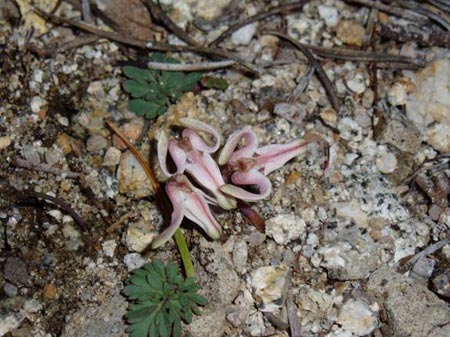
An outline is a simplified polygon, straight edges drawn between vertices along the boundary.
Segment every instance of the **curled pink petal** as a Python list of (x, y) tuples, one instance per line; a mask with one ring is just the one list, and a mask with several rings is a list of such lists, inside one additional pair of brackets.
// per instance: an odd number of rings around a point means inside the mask
[[(249, 128), (245, 128), (245, 129), (235, 132), (229, 137), (220, 154), (218, 161), (219, 165), (223, 165), (229, 162), (233, 162), (241, 158), (251, 158), (258, 146), (258, 140), (255, 133)], [(241, 148), (235, 151), (236, 147), (237, 147), (243, 138), (245, 141), (245, 145)]]
[(206, 200), (201, 193), (195, 193), (185, 200), (186, 206), (186, 211), (185, 216), (196, 224), (200, 226), (205, 232), (209, 237), (215, 240), (219, 239), (221, 234), (221, 228), (220, 226), (211, 212)]
[(158, 134), (157, 151), (158, 159), (161, 170), (165, 176), (169, 177), (173, 175), (168, 171), (167, 164), (168, 140), (168, 139), (167, 135), (165, 131), (161, 130)]
[(209, 153), (203, 153), (193, 150), (188, 153), (188, 163), (186, 166), (186, 171), (191, 174), (194, 179), (203, 187), (213, 194), (217, 201), (217, 204), (224, 209), (228, 210), (236, 207), (236, 200), (224, 195), (219, 189), (219, 187), (225, 184), (223, 177), (218, 166)]
[(276, 144), (268, 145), (260, 148), (255, 151), (259, 156), (256, 157), (256, 167), (264, 169), (264, 174), (267, 175), (277, 169), (281, 167), (290, 160), (298, 156), (305, 151), (305, 146), (308, 143), (300, 140), (296, 140), (290, 143), (280, 145)]
[[(173, 139), (169, 140), (165, 131), (161, 131), (158, 135), (157, 150), (158, 159), (161, 170), (165, 176), (170, 177), (174, 175), (183, 173), (185, 169), (186, 163), (186, 153), (182, 149), (177, 146), (178, 141)], [(167, 165), (167, 153), (169, 152), (175, 164), (176, 168), (176, 172), (173, 173), (169, 172)]]
[(246, 172), (242, 172), (238, 171), (233, 173), (231, 177), (233, 184), (240, 185), (255, 185), (259, 188), (259, 193), (253, 193), (248, 191), (244, 189), (230, 184), (226, 184), (220, 187), (221, 191), (234, 197), (241, 200), (250, 201), (257, 201), (265, 198), (270, 195), (271, 191), (271, 184), (268, 178), (263, 174), (255, 169), (251, 169), (250, 171)]
[[(211, 153), (217, 151), (219, 147), (221, 142), (221, 138), (218, 132), (211, 126), (195, 119), (189, 118), (181, 118), (179, 123), (187, 128), (182, 131), (182, 136), (189, 139), (193, 148), (200, 151)], [(214, 140), (214, 144), (211, 146), (206, 143), (200, 136), (196, 131), (201, 131), (213, 136)]]
[(202, 191), (193, 186), (185, 175), (174, 175), (169, 181), (166, 186), (166, 191), (173, 206), (173, 211), (171, 215), (171, 221), (169, 226), (156, 238), (152, 242), (152, 248), (156, 248), (160, 246), (170, 239), (181, 224), (183, 217), (188, 218), (203, 229), (207, 235), (214, 239), (218, 239), (221, 234), (221, 228), (212, 213)]
[(181, 174), (185, 171), (187, 162), (187, 154), (183, 149), (178, 146), (179, 142), (179, 141), (173, 139), (169, 141), (168, 149), (171, 156), (177, 169), (175, 173), (173, 175), (177, 174)]
[(166, 191), (171, 201), (173, 206), (173, 210), (171, 216), (171, 221), (169, 226), (157, 237), (152, 241), (151, 245), (152, 249), (158, 248), (160, 246), (170, 239), (179, 227), (181, 223), (185, 213), (185, 204), (184, 202), (185, 196), (182, 190), (180, 190), (178, 185), (175, 181), (170, 181), (166, 186)]
[(213, 239), (219, 239), (221, 232), (221, 228), (220, 226), (212, 214), (202, 191), (197, 188), (190, 182), (186, 176), (182, 175), (176, 176), (177, 188), (183, 190), (184, 198), (183, 202), (184, 204), (184, 215), (189, 219), (201, 227), (206, 233), (209, 236)]

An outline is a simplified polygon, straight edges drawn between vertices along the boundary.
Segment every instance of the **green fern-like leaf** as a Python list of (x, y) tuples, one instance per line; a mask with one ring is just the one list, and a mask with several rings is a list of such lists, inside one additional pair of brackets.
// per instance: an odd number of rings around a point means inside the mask
[(123, 292), (131, 303), (128, 310), (127, 316), (127, 320), (130, 325), (128, 331), (131, 337), (180, 337), (182, 332), (181, 320), (188, 324), (192, 322), (193, 314), (200, 315), (199, 305), (203, 306), (207, 304), (207, 300), (202, 296), (197, 293), (199, 287), (196, 282), (195, 278), (190, 277), (185, 279), (181, 276), (178, 267), (172, 263), (164, 264), (162, 261), (156, 260), (145, 265), (141, 268), (134, 270), (131, 275)]
[[(165, 113), (170, 105), (174, 103), (185, 93), (193, 90), (197, 82), (202, 78), (202, 74), (198, 72), (187, 73), (178, 71), (163, 71), (153, 70), (131, 66), (126, 66), (122, 68), (124, 74), (128, 79), (123, 84), (123, 88), (132, 98), (128, 105), (129, 110), (139, 116), (143, 116), (148, 119), (155, 118)], [(179, 61), (175, 59), (167, 57), (160, 53), (154, 53), (150, 59), (156, 62), (179, 63)]]

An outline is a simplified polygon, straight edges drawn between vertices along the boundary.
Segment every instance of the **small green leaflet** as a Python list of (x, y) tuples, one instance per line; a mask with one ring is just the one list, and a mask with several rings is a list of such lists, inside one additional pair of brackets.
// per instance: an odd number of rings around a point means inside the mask
[(192, 321), (193, 314), (200, 314), (197, 304), (203, 306), (207, 304), (207, 299), (197, 293), (199, 287), (194, 278), (190, 278), (184, 279), (181, 275), (177, 266), (172, 263), (165, 264), (159, 260), (155, 260), (133, 271), (123, 292), (130, 302), (130, 304), (127, 315), (127, 320), (129, 324), (128, 331), (131, 337), (180, 337), (182, 333), (182, 329), (181, 320), (188, 324)]
[[(128, 79), (123, 84), (123, 88), (131, 97), (128, 106), (129, 110), (139, 116), (143, 116), (148, 119), (153, 119), (165, 113), (170, 105), (174, 103), (186, 92), (192, 91), (202, 77), (202, 73), (196, 72), (187, 73), (178, 71), (165, 71), (153, 70), (131, 66), (124, 66), (122, 69), (124, 74)], [(155, 53), (150, 60), (158, 62), (178, 63), (180, 62), (172, 58), (166, 58), (163, 54)]]

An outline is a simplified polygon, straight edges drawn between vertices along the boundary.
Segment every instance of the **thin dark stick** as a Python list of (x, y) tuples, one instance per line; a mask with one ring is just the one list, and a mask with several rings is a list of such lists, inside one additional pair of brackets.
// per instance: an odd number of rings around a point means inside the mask
[(80, 173), (58, 169), (45, 164), (35, 164), (23, 159), (17, 159), (12, 163), (17, 167), (35, 171), (49, 173), (55, 175), (61, 176), (65, 176), (67, 178), (75, 179), (79, 178), (82, 174)]
[(297, 313), (297, 308), (295, 304), (294, 303), (292, 291), (291, 289), (288, 289), (286, 303), (287, 313), (288, 319), (291, 335), (293, 337), (302, 337), (301, 326)]
[(55, 48), (44, 48), (40, 49), (38, 48), (33, 48), (33, 51), (40, 56), (50, 56), (55, 54), (59, 52), (62, 52), (81, 47), (95, 42), (101, 38), (99, 36), (92, 34), (87, 35), (80, 36), (70, 41), (61, 44)]
[(421, 60), (399, 55), (393, 55), (385, 53), (375, 52), (370, 52), (361, 50), (357, 50), (342, 48), (326, 48), (322, 47), (303, 44), (299, 43), (305, 47), (312, 50), (317, 55), (321, 57), (335, 59), (340, 60), (344, 60), (362, 62), (369, 62), (382, 63), (391, 62), (398, 63), (413, 64), (419, 66), (423, 66), (424, 62)]
[(156, 42), (149, 42), (129, 37), (115, 32), (111, 32), (100, 29), (92, 25), (81, 22), (55, 16), (39, 9), (35, 8), (35, 12), (41, 16), (57, 24), (65, 24), (111, 40), (117, 42), (142, 49), (146, 49), (167, 52), (191, 52), (233, 60), (254, 74), (259, 74), (260, 70), (252, 64), (238, 56), (234, 53), (217, 48), (199, 47), (191, 46), (173, 45)]
[(415, 41), (420, 45), (425, 47), (436, 46), (446, 47), (450, 46), (450, 34), (434, 25), (432, 29), (428, 29), (425, 31), (417, 27), (411, 26), (407, 28), (390, 24), (381, 24), (377, 34), (385, 38), (399, 42), (406, 42)]
[(396, 2), (401, 6), (415, 12), (425, 16), (434, 21), (442, 26), (448, 31), (450, 31), (450, 23), (445, 17), (445, 13), (444, 15), (440, 15), (437, 13), (435, 13), (429, 9), (418, 3), (412, 1), (408, 1), (398, 0)]
[(188, 34), (174, 23), (162, 8), (151, 0), (147, 0), (143, 2), (147, 7), (150, 13), (155, 19), (159, 21), (169, 30), (179, 38), (187, 43), (192, 46), (200, 47), (200, 44), (189, 36)]
[(66, 203), (60, 199), (57, 198), (44, 193), (39, 192), (31, 191), (31, 193), (34, 197), (46, 200), (51, 202), (58, 206), (64, 211), (68, 213), (80, 227), (84, 232), (88, 232), (88, 227), (87, 225), (78, 213), (74, 210)]
[(391, 14), (417, 23), (423, 24), (428, 21), (423, 15), (419, 15), (411, 11), (400, 8), (390, 6), (376, 1), (366, 0), (343, 0), (347, 3), (352, 4), (356, 3), (368, 7), (375, 8), (385, 13)]
[(242, 19), (232, 25), (215, 39), (208, 44), (210, 46), (216, 45), (221, 42), (227, 37), (237, 30), (250, 23), (261, 20), (267, 17), (279, 14), (283, 12), (289, 12), (298, 9), (302, 8), (306, 4), (312, 0), (304, 0), (293, 3), (289, 4), (280, 6), (264, 12), (262, 12), (244, 19)]
[(403, 273), (411, 269), (417, 262), (417, 261), (426, 256), (432, 254), (445, 246), (450, 243), (450, 233), (447, 238), (437, 242), (429, 246), (423, 250), (416, 254), (411, 258), (402, 266), (398, 267), (398, 272)]
[(332, 105), (336, 112), (340, 112), (340, 104), (332, 84), (322, 67), (315, 57), (308, 49), (308, 48), (301, 44), (297, 41), (285, 34), (278, 32), (272, 31), (268, 31), (263, 34), (274, 35), (286, 40), (292, 44), (302, 52), (311, 64), (314, 67), (318, 77), (325, 89)]
[(450, 5), (448, 2), (447, 4), (444, 2), (437, 0), (427, 0), (428, 3), (443, 11), (443, 12), (450, 13)]
[(225, 68), (237, 63), (233, 60), (222, 60), (224, 61), (210, 62), (184, 63), (176, 63), (154, 62), (148, 62), (147, 65), (150, 69), (154, 69), (166, 71), (204, 71)]

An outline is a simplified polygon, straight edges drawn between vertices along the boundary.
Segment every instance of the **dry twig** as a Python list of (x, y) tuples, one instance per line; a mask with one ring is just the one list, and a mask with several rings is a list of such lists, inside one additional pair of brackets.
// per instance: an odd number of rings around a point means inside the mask
[(189, 36), (188, 34), (175, 24), (161, 7), (157, 4), (151, 0), (144, 1), (144, 2), (151, 14), (155, 19), (160, 21), (164, 26), (179, 38), (187, 43), (192, 46), (200, 47), (200, 44)]
[(336, 112), (340, 112), (340, 104), (333, 86), (331, 82), (322, 67), (313, 54), (309, 51), (307, 47), (285, 34), (279, 32), (273, 31), (268, 31), (263, 34), (274, 35), (286, 40), (292, 44), (302, 52), (306, 57), (313, 67), (314, 67), (318, 77), (325, 89), (332, 105)]
[(398, 266), (398, 270), (400, 273), (404, 273), (412, 268), (417, 262), (417, 261), (426, 256), (432, 254), (438, 250), (449, 244), (450, 244), (450, 235), (449, 233), (448, 237), (429, 246), (412, 257), (403, 265), (402, 266)]
[(450, 34), (439, 28), (435, 26), (432, 28), (426, 31), (414, 26), (410, 26), (406, 29), (405, 27), (388, 24), (383, 24), (379, 26), (378, 34), (383, 37), (399, 42), (408, 42), (415, 41), (420, 45), (425, 47), (436, 46), (446, 47), (450, 46)]
[(222, 60), (224, 61), (212, 62), (203, 62), (184, 64), (171, 63), (157, 62), (148, 62), (147, 65), (150, 69), (152, 69), (167, 71), (204, 71), (218, 69), (228, 67), (236, 64), (235, 60)]
[(58, 169), (46, 164), (35, 164), (23, 159), (17, 159), (12, 163), (17, 167), (35, 171), (49, 173), (54, 175), (61, 176), (68, 178), (75, 179), (79, 178), (83, 174), (70, 171)]
[(192, 52), (204, 55), (214, 56), (235, 61), (240, 65), (253, 74), (259, 74), (260, 70), (252, 64), (234, 53), (217, 48), (199, 47), (191, 46), (173, 45), (156, 42), (148, 42), (123, 35), (116, 32), (106, 31), (92, 25), (77, 21), (56, 16), (36, 8), (35, 7), (35, 12), (41, 16), (57, 24), (65, 24), (116, 42), (139, 48), (167, 52)]
[(436, 13), (430, 9), (420, 3), (413, 1), (396, 0), (397, 3), (404, 8), (408, 9), (414, 12), (424, 16), (437, 23), (443, 27), (448, 31), (450, 31), (450, 20), (445, 13), (441, 13), (438, 9)]
[(364, 0), (345, 0), (345, 2), (352, 4), (356, 3), (368, 7), (375, 8), (385, 13), (393, 15), (421, 24), (425, 24), (428, 20), (422, 15), (417, 14), (411, 11), (396, 7), (387, 5), (382, 3), (378, 1)]
[(49, 195), (48, 194), (39, 192), (31, 191), (31, 193), (34, 197), (48, 201), (50, 201), (69, 214), (85, 233), (89, 230), (87, 225), (78, 213), (74, 210), (66, 203), (60, 199)]
[(62, 43), (55, 47), (42, 48), (42, 49), (34, 47), (33, 50), (37, 55), (42, 56), (50, 56), (60, 52), (68, 51), (69, 50), (78, 48), (95, 42), (101, 38), (99, 36), (92, 34), (86, 34), (88, 35), (83, 35), (76, 38), (67, 42)]
[(305, 47), (312, 50), (317, 55), (324, 58), (329, 58), (339, 60), (343, 60), (359, 62), (389, 63), (406, 64), (412, 64), (418, 66), (423, 66), (424, 62), (419, 59), (415, 59), (408, 57), (400, 55), (393, 55), (385, 53), (375, 52), (370, 52), (361, 50), (357, 50), (342, 48), (327, 48), (316, 46), (301, 44)]
[(227, 37), (237, 30), (248, 24), (254, 22), (259, 21), (267, 17), (279, 14), (284, 12), (288, 12), (302, 8), (306, 4), (312, 0), (303, 0), (299, 1), (285, 5), (280, 6), (267, 11), (262, 12), (244, 19), (239, 20), (228, 28), (228, 29), (221, 34), (207, 45), (212, 46), (216, 45), (221, 42)]

